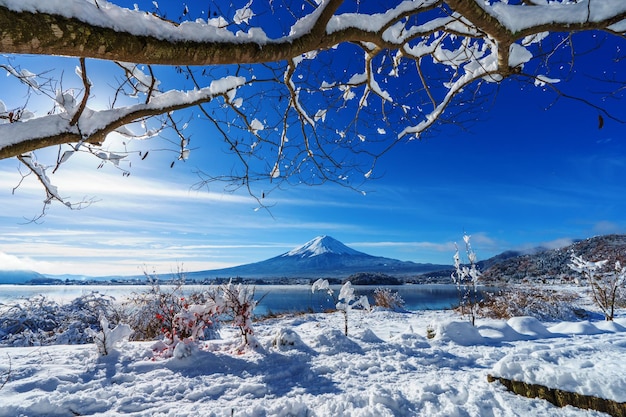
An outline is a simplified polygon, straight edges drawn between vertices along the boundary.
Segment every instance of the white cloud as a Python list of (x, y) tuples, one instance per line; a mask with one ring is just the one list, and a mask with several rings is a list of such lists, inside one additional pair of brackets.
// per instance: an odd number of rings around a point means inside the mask
[(549, 241), (540, 243), (538, 246), (543, 247), (549, 249), (557, 249), (571, 245), (573, 243), (573, 239), (569, 238), (560, 238), (553, 240)]
[(606, 221), (600, 221), (595, 224), (593, 228), (593, 232), (597, 234), (612, 234), (623, 233), (625, 229), (620, 225), (614, 222)]
[(12, 255), (0, 251), (0, 270), (32, 270), (32, 261), (26, 259), (22, 259), (16, 256)]
[(451, 242), (438, 243), (440, 242), (421, 242), (411, 241), (413, 242), (399, 241), (395, 242), (389, 241), (382, 241), (378, 242), (356, 242), (350, 243), (347, 245), (362, 248), (384, 248), (417, 249), (417, 250), (421, 249), (430, 251), (445, 252), (453, 253), (454, 249), (454, 244)]

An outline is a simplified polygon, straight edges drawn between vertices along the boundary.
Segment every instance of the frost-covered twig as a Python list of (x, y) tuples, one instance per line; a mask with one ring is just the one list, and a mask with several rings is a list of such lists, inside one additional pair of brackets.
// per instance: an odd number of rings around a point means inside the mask
[[(34, 155), (30, 154), (17, 156), (19, 161), (29, 169), (30, 173), (35, 175), (37, 179), (44, 189), (46, 193), (46, 197), (43, 202), (43, 207), (40, 214), (29, 220), (31, 222), (35, 222), (45, 216), (48, 208), (53, 201), (58, 201), (70, 209), (75, 210), (85, 208), (93, 203), (95, 199), (80, 201), (76, 203), (72, 203), (60, 195), (56, 186), (52, 184), (47, 174), (47, 168), (39, 163), (34, 159)], [(27, 175), (22, 175), (22, 179), (17, 186), (13, 188), (13, 194), (19, 188), (23, 180)]]
[(12, 367), (11, 358), (9, 354), (7, 354), (8, 362), (8, 369), (1, 374), (3, 375), (0, 375), (0, 378), (4, 378), (4, 380), (0, 382), (0, 390), (7, 384), (10, 379), (11, 375)]
[(102, 316), (100, 319), (101, 331), (97, 332), (90, 328), (87, 329), (88, 334), (92, 336), (99, 353), (103, 356), (109, 355), (121, 342), (128, 339), (133, 332), (129, 325), (120, 323), (112, 329), (109, 328), (109, 323), (106, 317)]

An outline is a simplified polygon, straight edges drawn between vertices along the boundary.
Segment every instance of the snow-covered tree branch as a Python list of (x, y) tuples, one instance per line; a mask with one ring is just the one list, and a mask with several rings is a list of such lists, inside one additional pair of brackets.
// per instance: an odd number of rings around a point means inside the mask
[[(376, 177), (376, 161), (398, 142), (421, 138), (442, 123), (458, 123), (471, 118), (482, 97), (496, 92), (492, 86), (512, 77), (542, 87), (547, 85), (560, 97), (576, 97), (576, 92), (561, 91), (571, 66), (553, 65), (577, 57), (573, 33), (590, 32), (599, 35), (595, 47), (603, 48), (603, 38), (622, 43), (626, 29), (626, 3), (613, 0), (552, 1), (396, 0), (381, 6), (333, 0), (282, 3), (234, 1), (216, 8), (180, 3), (161, 10), (156, 2), (136, 4), (122, 0), (0, 0), (0, 51), (9, 61), (1, 66), (7, 73), (12, 92), (0, 96), (0, 159), (17, 158), (24, 163), (35, 150), (60, 146), (56, 161), (38, 163), (44, 179), (47, 166), (56, 169), (75, 152), (84, 151), (116, 166), (127, 154), (126, 149), (110, 149), (107, 140), (115, 132), (138, 140), (164, 136), (174, 143), (177, 160), (190, 158), (188, 122), (206, 125), (207, 133), (196, 144), (219, 139), (234, 157), (231, 170), (216, 172), (199, 164), (203, 181), (222, 180), (262, 198), (250, 185), (259, 179), (276, 187), (284, 183), (314, 185), (330, 181), (356, 188), (368, 178)], [(15, 64), (24, 54), (59, 57), (46, 72), (36, 74)], [(54, 65), (76, 59), (76, 79)], [(601, 104), (585, 101), (592, 108), (611, 118)], [(140, 157), (145, 158), (151, 144), (145, 144)], [(607, 74), (620, 73), (618, 60), (613, 68)], [(54, 189), (43, 183), (48, 194)]]
[(574, 271), (580, 274), (587, 280), (587, 284), (591, 292), (592, 300), (600, 309), (604, 315), (607, 321), (613, 321), (618, 295), (623, 289), (626, 282), (626, 267), (622, 266), (619, 260), (615, 260), (614, 269), (609, 271), (603, 270), (609, 261), (607, 259), (598, 261), (588, 261), (579, 256), (571, 254), (571, 262), (568, 266)]

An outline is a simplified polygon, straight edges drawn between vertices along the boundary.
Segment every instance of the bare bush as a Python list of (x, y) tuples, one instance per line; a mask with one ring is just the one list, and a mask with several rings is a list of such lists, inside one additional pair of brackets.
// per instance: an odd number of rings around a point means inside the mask
[(542, 288), (508, 288), (496, 293), (484, 293), (484, 299), (480, 304), (477, 312), (478, 316), (500, 319), (506, 319), (519, 316), (531, 316), (543, 321), (556, 320), (565, 320), (580, 317), (580, 309), (575, 306), (579, 296), (573, 293)]
[(374, 304), (379, 307), (392, 310), (403, 310), (405, 303), (397, 291), (392, 291), (388, 288), (381, 287), (374, 289)]
[(230, 320), (234, 326), (238, 328), (242, 339), (242, 348), (256, 345), (252, 323), (253, 311), (257, 303), (254, 299), (254, 287), (246, 286), (241, 284), (235, 285), (231, 282), (220, 286), (218, 290), (218, 297), (213, 301), (221, 306), (220, 313), (226, 315)]
[(91, 292), (77, 298), (66, 304), (60, 304), (43, 295), (39, 295), (26, 299), (19, 299), (9, 304), (0, 306), (0, 344), (11, 346), (36, 346), (56, 344), (83, 344), (91, 342), (91, 337), (86, 329), (100, 330), (100, 317), (106, 317), (110, 322), (115, 324), (119, 322), (120, 314), (115, 305), (113, 297), (96, 292)]
[(626, 280), (626, 267), (622, 267), (620, 261), (616, 259), (613, 269), (607, 271), (605, 267), (609, 260), (593, 261), (587, 261), (580, 256), (576, 256), (572, 255), (571, 262), (568, 266), (573, 270), (581, 274), (586, 280), (589, 287), (594, 303), (603, 313), (606, 321), (612, 321), (614, 317), (615, 308), (620, 291), (622, 291)]

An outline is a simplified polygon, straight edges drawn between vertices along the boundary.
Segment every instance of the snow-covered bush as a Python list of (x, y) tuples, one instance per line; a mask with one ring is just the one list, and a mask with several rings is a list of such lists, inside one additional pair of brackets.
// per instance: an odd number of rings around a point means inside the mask
[(206, 329), (213, 326), (216, 321), (215, 317), (223, 310), (223, 306), (219, 303), (217, 303), (212, 300), (208, 300), (202, 304), (187, 305), (174, 317), (172, 334), (169, 336), (186, 340), (197, 341), (206, 338)]
[[(214, 299), (213, 289), (205, 291), (186, 291), (184, 274), (178, 273), (177, 278), (166, 286), (160, 284), (157, 276), (145, 274), (150, 285), (149, 289), (141, 293), (133, 293), (125, 304), (126, 320), (134, 331), (132, 340), (154, 340), (162, 337), (169, 340), (189, 338), (193, 333), (194, 339), (210, 339), (218, 337), (216, 322), (211, 320), (203, 320), (203, 326), (190, 325), (190, 319), (195, 316), (186, 310), (193, 305), (203, 305)], [(201, 338), (198, 332), (199, 327), (203, 327), (203, 334)], [(187, 326), (181, 326), (185, 320)]]
[(400, 293), (392, 291), (388, 288), (380, 287), (374, 290), (374, 304), (379, 307), (392, 310), (402, 310), (404, 306), (405, 302), (399, 294)]
[(56, 344), (83, 344), (92, 342), (87, 329), (99, 330), (101, 316), (113, 323), (118, 323), (121, 314), (116, 308), (113, 297), (94, 292), (83, 295), (65, 304), (60, 304), (43, 295), (34, 296), (28, 299), (19, 299), (7, 304), (0, 306), (0, 344), (11, 346), (36, 346)]
[(348, 314), (351, 309), (359, 306), (367, 310), (370, 310), (370, 305), (366, 295), (357, 299), (354, 290), (350, 281), (347, 281), (340, 290), (339, 295), (335, 297), (334, 292), (330, 287), (329, 282), (324, 279), (318, 279), (312, 286), (312, 292), (319, 291), (324, 291), (335, 300), (337, 310), (341, 311), (344, 317), (344, 334), (348, 336)]
[(233, 325), (238, 328), (242, 337), (242, 348), (249, 346), (253, 347), (257, 345), (254, 335), (252, 324), (253, 311), (256, 306), (256, 302), (254, 299), (254, 287), (249, 286), (245, 286), (241, 284), (235, 285), (230, 282), (228, 284), (220, 285), (218, 293), (221, 299), (217, 301), (223, 306), (220, 313), (229, 317)]
[(303, 346), (303, 343), (299, 335), (293, 330), (285, 327), (280, 327), (274, 336), (271, 343), (273, 348), (281, 349), (293, 347)]
[(573, 270), (581, 274), (586, 279), (591, 292), (593, 301), (600, 309), (604, 315), (606, 321), (612, 321), (614, 317), (614, 312), (619, 293), (626, 282), (626, 267), (622, 267), (620, 261), (616, 260), (612, 271), (603, 270), (609, 260), (603, 260), (594, 262), (585, 260), (580, 256), (572, 255), (571, 262), (568, 266)]
[(459, 295), (459, 307), (462, 315), (467, 314), (472, 325), (475, 324), (476, 315), (479, 299), (479, 294), (477, 290), (478, 281), (480, 274), (477, 267), (476, 261), (477, 257), (470, 244), (470, 235), (464, 234), (463, 239), (465, 243), (466, 253), (468, 259), (469, 265), (462, 265), (458, 247), (455, 243), (456, 252), (455, 250), (454, 261), (455, 271), (450, 275), (457, 288)]
[(92, 329), (87, 329), (87, 333), (92, 337), (100, 355), (105, 356), (111, 353), (117, 345), (127, 339), (132, 333), (132, 329), (126, 324), (119, 324), (112, 329), (110, 329), (108, 320), (102, 315), (100, 322), (101, 326), (101, 330), (98, 332)]
[(191, 291), (186, 289), (184, 273), (179, 272), (177, 278), (166, 286), (160, 284), (157, 277), (145, 274), (151, 286), (146, 292), (133, 295), (126, 304), (129, 323), (135, 332), (134, 340), (148, 340), (161, 339), (152, 348), (162, 356), (184, 357), (188, 354), (193, 344), (199, 341), (218, 338), (219, 321), (229, 321), (241, 331), (242, 345), (240, 349), (257, 344), (253, 336), (252, 317), (256, 303), (254, 299), (254, 288), (230, 283), (218, 286), (214, 286), (202, 291)]

